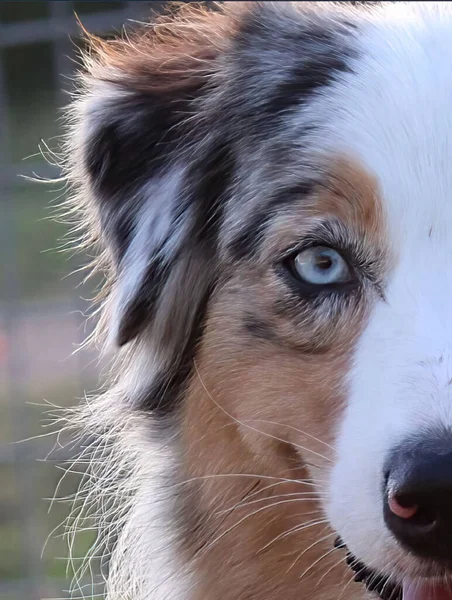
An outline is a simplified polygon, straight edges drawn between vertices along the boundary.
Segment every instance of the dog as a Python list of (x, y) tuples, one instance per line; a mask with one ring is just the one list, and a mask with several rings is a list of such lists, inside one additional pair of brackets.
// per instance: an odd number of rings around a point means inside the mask
[(92, 508), (109, 565), (106, 586), (107, 600), (332, 600), (343, 599), (427, 600), (452, 598), (452, 272), (452, 7), (449, 2), (383, 3), (233, 2), (206, 6), (187, 3), (121, 37), (105, 41), (89, 35), (76, 96), (69, 110), (65, 154), (72, 207), (86, 233), (83, 242), (97, 252), (95, 268), (106, 280), (99, 306), (103, 352), (114, 354), (105, 391), (89, 400), (68, 418), (89, 440), (83, 455), (91, 464), (83, 503)]

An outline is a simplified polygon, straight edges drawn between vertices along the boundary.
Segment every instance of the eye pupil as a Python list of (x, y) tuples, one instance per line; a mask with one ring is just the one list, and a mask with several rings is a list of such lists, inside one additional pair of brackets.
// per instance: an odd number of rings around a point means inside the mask
[(320, 255), (317, 259), (317, 267), (322, 270), (327, 270), (331, 268), (333, 264), (333, 262), (331, 258), (327, 256), (323, 255)]

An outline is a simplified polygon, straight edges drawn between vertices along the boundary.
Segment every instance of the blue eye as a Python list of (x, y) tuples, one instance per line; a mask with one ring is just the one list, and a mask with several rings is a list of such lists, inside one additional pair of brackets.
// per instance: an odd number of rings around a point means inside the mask
[(293, 267), (294, 275), (299, 278), (302, 282), (312, 285), (328, 285), (349, 282), (352, 278), (351, 269), (339, 252), (331, 248), (323, 246), (315, 246), (300, 252), (293, 258)]

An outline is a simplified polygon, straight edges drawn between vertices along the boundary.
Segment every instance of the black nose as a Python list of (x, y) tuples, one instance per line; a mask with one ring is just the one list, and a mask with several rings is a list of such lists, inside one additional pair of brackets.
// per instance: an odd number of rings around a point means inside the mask
[(431, 432), (407, 441), (394, 449), (386, 465), (384, 499), (384, 517), (387, 526), (402, 546), (419, 556), (430, 559), (449, 562), (452, 558), (452, 432)]

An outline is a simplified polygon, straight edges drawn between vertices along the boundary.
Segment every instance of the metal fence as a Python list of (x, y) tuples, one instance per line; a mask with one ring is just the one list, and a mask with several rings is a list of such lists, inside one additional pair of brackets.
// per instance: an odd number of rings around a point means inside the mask
[[(43, 461), (55, 441), (40, 428), (46, 411), (45, 403), (68, 406), (87, 389), (94, 388), (97, 375), (95, 356), (86, 351), (74, 352), (75, 345), (86, 336), (84, 314), (88, 305), (83, 299), (91, 291), (81, 286), (79, 275), (64, 277), (78, 265), (77, 260), (57, 251), (58, 240), (65, 232), (64, 226), (50, 220), (50, 206), (61, 193), (53, 187), (29, 182), (19, 175), (50, 177), (58, 175), (58, 168), (46, 163), (37, 152), (41, 138), (51, 141), (59, 132), (58, 122), (59, 110), (69, 99), (63, 91), (71, 88), (71, 75), (76, 67), (74, 59), (79, 31), (74, 10), (88, 30), (100, 34), (120, 30), (127, 20), (149, 17), (149, 4), (157, 11), (163, 3), (136, 2), (2, 2), (0, 6), (0, 239), (1, 256), (0, 283), (0, 600), (25, 600), (66, 597), (68, 584), (65, 561), (65, 542), (58, 535), (50, 537), (46, 551), (41, 555), (47, 537), (64, 516), (65, 507), (57, 507), (48, 513), (48, 503), (43, 498), (52, 496), (60, 474), (55, 466)], [(91, 542), (89, 537), (80, 544), (79, 553), (84, 554)], [(63, 495), (75, 484), (69, 480), (65, 489), (58, 492)], [(85, 595), (89, 598), (95, 595), (88, 589)]]

